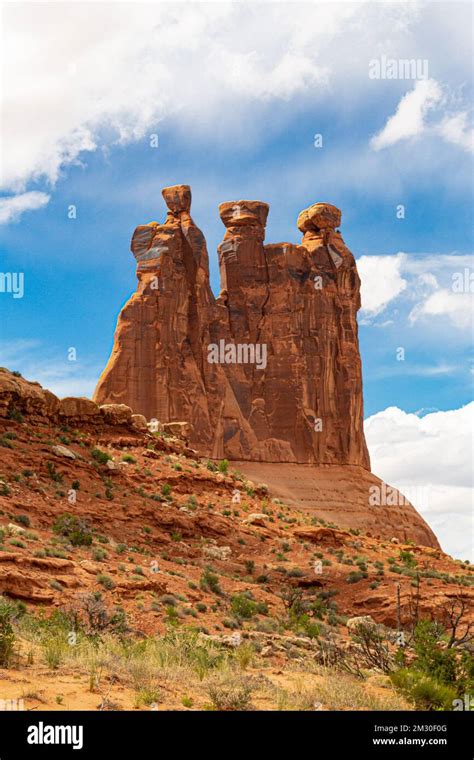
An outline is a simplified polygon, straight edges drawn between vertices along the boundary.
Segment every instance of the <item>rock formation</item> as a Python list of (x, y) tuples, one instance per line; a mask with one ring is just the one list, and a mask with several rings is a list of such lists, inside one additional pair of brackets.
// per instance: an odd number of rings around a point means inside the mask
[(338, 208), (319, 202), (302, 211), (297, 221), (303, 237), (301, 246), (292, 243), (264, 244), (268, 205), (259, 201), (224, 202), (218, 209), (226, 230), (219, 252), (222, 291), (216, 299), (210, 289), (207, 247), (203, 235), (190, 216), (191, 192), (187, 185), (165, 188), (162, 193), (169, 210), (164, 223), (151, 222), (136, 228), (130, 245), (137, 262), (138, 288), (119, 315), (112, 355), (98, 383), (94, 398), (98, 404), (125, 403), (136, 413), (163, 423), (186, 420), (190, 423), (190, 445), (206, 456), (236, 460), (314, 464), (350, 464), (370, 468), (363, 430), (362, 382), (356, 316), (360, 304), (359, 281), (355, 261), (337, 229), (342, 218)]

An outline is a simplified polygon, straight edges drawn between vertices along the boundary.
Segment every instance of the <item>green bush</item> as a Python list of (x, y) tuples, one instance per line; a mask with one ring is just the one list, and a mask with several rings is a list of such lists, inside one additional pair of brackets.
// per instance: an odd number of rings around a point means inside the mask
[(107, 453), (98, 448), (93, 448), (91, 453), (92, 458), (100, 464), (106, 465), (107, 461), (111, 460), (111, 456)]
[(57, 472), (56, 467), (54, 463), (50, 461), (49, 460), (46, 464), (49, 476), (53, 481), (58, 483), (62, 483), (63, 477), (60, 473)]
[(115, 584), (113, 580), (108, 576), (104, 574), (98, 574), (97, 577), (97, 582), (101, 584), (104, 588), (108, 590), (113, 590), (111, 589), (115, 588)]
[(431, 621), (423, 620), (417, 623), (415, 631), (414, 646), (416, 656), (413, 666), (416, 670), (424, 673), (442, 684), (454, 684), (456, 681), (456, 652), (451, 648), (442, 648), (440, 640), (441, 632), (437, 624)]
[(218, 467), (219, 472), (223, 474), (227, 474), (229, 465), (228, 459), (224, 459), (219, 462)]
[(92, 558), (94, 561), (103, 562), (108, 557), (108, 553), (102, 548), (100, 547), (96, 547), (92, 552)]
[(245, 594), (238, 594), (231, 597), (231, 607), (232, 611), (237, 618), (250, 619), (257, 614), (268, 614), (268, 606), (264, 603), (256, 602), (247, 595)]
[(412, 669), (401, 669), (391, 674), (390, 678), (395, 687), (399, 689), (403, 695), (413, 702), (416, 708), (420, 710), (452, 710), (453, 706), (453, 701), (456, 697), (456, 691), (451, 687), (439, 683), (425, 674)]
[(30, 520), (28, 516), (26, 515), (19, 515), (14, 518), (16, 522), (28, 528), (30, 525)]
[(221, 589), (219, 584), (219, 580), (218, 576), (209, 569), (206, 569), (203, 573), (200, 580), (200, 587), (205, 590), (209, 590), (217, 594), (221, 594)]
[(73, 546), (88, 546), (92, 544), (92, 535), (86, 521), (68, 513), (66, 513), (57, 518), (53, 526), (53, 531), (58, 534), (66, 537)]
[(348, 576), (347, 578), (347, 582), (353, 584), (351, 583), (356, 583), (367, 577), (367, 573), (363, 571), (351, 571)]

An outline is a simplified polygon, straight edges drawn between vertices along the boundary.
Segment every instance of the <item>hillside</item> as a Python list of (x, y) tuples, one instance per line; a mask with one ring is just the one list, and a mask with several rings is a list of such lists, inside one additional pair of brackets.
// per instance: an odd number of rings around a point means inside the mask
[[(278, 709), (279, 702), (295, 707), (301, 690), (323, 709), (388, 709), (403, 705), (380, 664), (386, 658), (395, 663), (397, 635), (403, 630), (409, 642), (418, 619), (439, 619), (446, 627), (449, 608), (472, 603), (472, 568), (435, 548), (370, 536), (358, 529), (346, 529), (323, 518), (324, 514), (284, 504), (266, 485), (250, 481), (227, 463), (201, 458), (170, 430), (152, 434), (123, 406), (96, 407), (84, 399), (65, 399), (57, 410), (50, 394), (2, 369), (0, 401), (0, 590), (13, 606), (17, 640), (10, 670), (2, 670), (2, 684), (11, 699), (32, 693), (49, 708), (98, 707), (98, 693), (126, 708), (137, 702), (177, 708), (208, 705), (214, 679), (237, 678), (237, 693), (241, 678), (251, 678), (251, 692), (256, 706)], [(117, 655), (117, 674), (104, 647), (113, 647), (116, 635), (148, 651), (143, 683), (151, 679), (160, 698), (137, 697), (141, 688), (128, 669), (124, 653)], [(387, 649), (381, 661), (369, 661), (352, 619), (366, 616), (369, 629), (376, 623)], [(163, 673), (163, 657), (179, 661), (184, 680), (170, 687), (171, 672)], [(92, 664), (101, 671), (100, 686), (89, 691)], [(219, 675), (207, 660), (220, 656), (227, 670)], [(190, 704), (181, 704), (186, 695), (184, 672), (190, 668)], [(201, 681), (194, 653), (202, 651), (206, 662)], [(75, 631), (82, 647), (68, 643), (70, 631)], [(93, 658), (91, 635), (102, 641)], [(53, 615), (54, 625), (39, 622)], [(26, 697), (28, 707), (36, 703), (34, 697)]]

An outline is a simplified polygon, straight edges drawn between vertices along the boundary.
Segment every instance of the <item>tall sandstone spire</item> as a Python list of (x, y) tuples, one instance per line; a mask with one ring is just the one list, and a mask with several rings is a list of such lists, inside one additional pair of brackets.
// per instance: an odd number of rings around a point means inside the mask
[(300, 245), (290, 243), (264, 244), (268, 205), (259, 201), (234, 201), (221, 204), (219, 211), (226, 232), (218, 250), (222, 291), (216, 299), (210, 288), (206, 241), (190, 215), (191, 191), (185, 184), (163, 189), (163, 196), (169, 209), (165, 223), (150, 222), (135, 229), (130, 247), (137, 261), (138, 288), (119, 315), (112, 354), (100, 379), (93, 399), (98, 403), (125, 403), (136, 412), (163, 422), (187, 420), (191, 426), (190, 444), (203, 455), (234, 460), (312, 464), (349, 464), (371, 469), (363, 431), (362, 381), (356, 317), (360, 304), (360, 283), (354, 258), (338, 231), (342, 213), (330, 204), (316, 203), (300, 213), (297, 224), (304, 237)]

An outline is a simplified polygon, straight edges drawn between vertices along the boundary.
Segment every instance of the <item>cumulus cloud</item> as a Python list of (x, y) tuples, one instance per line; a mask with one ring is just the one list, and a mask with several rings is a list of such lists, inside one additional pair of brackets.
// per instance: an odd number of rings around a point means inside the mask
[(413, 308), (409, 315), (409, 321), (413, 323), (425, 317), (429, 318), (433, 316), (442, 317), (446, 317), (457, 327), (461, 329), (473, 328), (474, 324), (474, 294), (466, 292), (464, 293), (458, 293), (447, 289), (441, 288), (435, 290), (424, 300)]
[(376, 151), (386, 148), (406, 139), (416, 137), (426, 133), (439, 136), (446, 142), (456, 145), (469, 152), (474, 152), (474, 129), (468, 125), (469, 117), (467, 111), (457, 111), (447, 114), (438, 113), (437, 119), (428, 121), (429, 113), (439, 111), (449, 100), (448, 89), (442, 87), (435, 79), (426, 79), (417, 81), (413, 89), (404, 95), (398, 104), (395, 114), (389, 117), (383, 128), (370, 139), (370, 146)]
[[(342, 102), (362, 102), (371, 88), (367, 71), (369, 59), (380, 47), (380, 41), (403, 56), (419, 34), (430, 52), (435, 47), (440, 25), (445, 29), (447, 19), (435, 9), (424, 15), (418, 3), (387, 3), (381, 16), (376, 3), (273, 3), (232, 2), (198, 3), (28, 3), (6, 3), (3, 14), (3, 144), (9, 147), (3, 157), (1, 185), (6, 192), (24, 193), (32, 180), (54, 185), (70, 164), (87, 161), (87, 153), (116, 144), (146, 139), (149, 131), (155, 131), (163, 122), (193, 139), (201, 132), (230, 144), (239, 138), (247, 144), (293, 112), (269, 108), (290, 99), (300, 108), (302, 98), (312, 107), (327, 95), (332, 109)], [(457, 19), (446, 40), (456, 55), (449, 55), (452, 76), (456, 79), (471, 51), (464, 39), (463, 12), (453, 8), (449, 20)], [(442, 126), (443, 134), (452, 141), (463, 139), (464, 125), (453, 117)]]
[(468, 125), (468, 114), (465, 110), (457, 113), (450, 115), (444, 117), (441, 122), (437, 125), (436, 130), (445, 141), (458, 145), (468, 152), (474, 152), (474, 129)]
[(473, 557), (473, 489), (472, 459), (473, 441), (474, 401), (460, 409), (430, 413), (423, 417), (408, 413), (396, 407), (390, 407), (368, 418), (365, 422), (365, 432), (370, 452), (373, 471), (389, 484), (398, 488), (406, 495), (434, 530), (444, 550), (456, 557), (464, 559)]
[(18, 220), (24, 212), (41, 208), (49, 202), (50, 196), (44, 192), (36, 191), (30, 191), (18, 195), (6, 197), (0, 197), (0, 224), (3, 224)]
[(4, 103), (3, 144), (9, 146), (3, 157), (2, 187), (21, 192), (29, 180), (43, 178), (54, 184), (65, 166), (77, 161), (81, 155), (115, 141), (125, 143), (144, 138), (149, 128), (168, 118), (195, 131), (204, 125), (216, 133), (224, 123), (228, 133), (239, 128), (247, 110), (260, 100), (285, 100), (304, 90), (310, 91), (327, 80), (327, 66), (320, 50), (339, 29), (342, 20), (356, 13), (356, 8), (304, 6), (311, 36), (301, 34), (301, 18), (296, 6), (237, 3), (113, 3), (95, 4), (19, 3), (4, 8)]
[(377, 256), (361, 256), (357, 261), (358, 270), (361, 278), (361, 300), (363, 312), (374, 316), (383, 311), (390, 302), (406, 289), (408, 283), (401, 275), (401, 269), (406, 256), (403, 252), (395, 255)]
[[(425, 256), (400, 252), (393, 255), (362, 256), (356, 261), (361, 279), (361, 324), (372, 324), (375, 317), (385, 311), (391, 305), (405, 308), (407, 323), (411, 325), (423, 321), (437, 329), (441, 321), (448, 322), (450, 326), (460, 331), (471, 330), (474, 324), (474, 257), (467, 255), (433, 255)], [(391, 320), (386, 320), (383, 324), (389, 325)]]
[(424, 131), (427, 112), (442, 100), (442, 91), (440, 86), (434, 79), (418, 80), (413, 89), (402, 97), (397, 107), (395, 114), (389, 118), (382, 130), (371, 139), (371, 146), (375, 151), (385, 148), (405, 139), (419, 135)]

